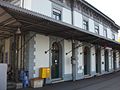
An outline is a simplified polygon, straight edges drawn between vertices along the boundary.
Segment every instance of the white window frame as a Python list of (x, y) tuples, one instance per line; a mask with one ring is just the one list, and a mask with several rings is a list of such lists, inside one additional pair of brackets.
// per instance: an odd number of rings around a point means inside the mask
[(99, 25), (96, 25), (95, 23), (94, 30), (95, 28), (95, 33), (98, 34), (99, 34)]
[(52, 15), (53, 18), (57, 20), (60, 20), (61, 22), (62, 18), (62, 14), (61, 10), (59, 10), (55, 8), (53, 8)]
[(89, 31), (89, 21), (84, 19), (83, 20), (83, 29)]
[(115, 40), (115, 34), (116, 33), (112, 32), (112, 40)]
[(108, 37), (107, 34), (107, 29), (105, 27), (103, 30), (103, 36), (107, 38)]

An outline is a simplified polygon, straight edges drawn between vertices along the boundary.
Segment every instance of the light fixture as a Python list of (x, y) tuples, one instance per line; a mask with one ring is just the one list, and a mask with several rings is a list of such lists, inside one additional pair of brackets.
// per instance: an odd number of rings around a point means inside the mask
[(18, 28), (16, 32), (16, 34), (21, 34), (20, 28)]

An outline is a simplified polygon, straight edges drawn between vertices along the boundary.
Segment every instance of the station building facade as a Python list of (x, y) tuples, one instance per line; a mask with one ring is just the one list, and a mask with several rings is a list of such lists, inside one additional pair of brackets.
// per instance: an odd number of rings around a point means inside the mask
[[(14, 68), (18, 68), (15, 71), (23, 69), (28, 71), (29, 75), (29, 79), (39, 77), (39, 69), (43, 67), (49, 67), (51, 71), (50, 78), (47, 78), (46, 81), (47, 84), (56, 82), (72, 80), (78, 80), (95, 76), (100, 75), (111, 73), (120, 69), (120, 55), (118, 37), (118, 31), (120, 28), (114, 21), (93, 6), (87, 2), (83, 0), (25, 0), (8, 0), (1, 2), (0, 7), (1, 5), (1, 11), (4, 11), (0, 13), (1, 18), (0, 19), (2, 24), (9, 24), (3, 29), (7, 29), (9, 25), (17, 26), (16, 32), (14, 33), (15, 30), (12, 29), (13, 33), (6, 31), (5, 33), (6, 37), (1, 38), (1, 49), (0, 53), (1, 59), (1, 63), (6, 63), (11, 64)], [(4, 19), (8, 17), (12, 17), (12, 20), (8, 19), (5, 23), (1, 21), (4, 16)], [(42, 18), (41, 22), (39, 22), (39, 18)], [(28, 15), (27, 19), (27, 13), (32, 15)], [(4, 12), (6, 12), (6, 14), (3, 15)], [(36, 19), (34, 21), (33, 17)], [(33, 20), (31, 20), (31, 16), (32, 18)], [(13, 20), (15, 23), (13, 24)], [(10, 2), (11, 4), (7, 3)]]

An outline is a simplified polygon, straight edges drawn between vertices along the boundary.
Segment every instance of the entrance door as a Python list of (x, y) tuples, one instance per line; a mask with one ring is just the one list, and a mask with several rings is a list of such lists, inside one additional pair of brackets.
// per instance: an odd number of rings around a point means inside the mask
[(85, 47), (84, 50), (84, 75), (89, 75), (90, 73), (90, 51), (89, 47)]
[(60, 47), (58, 43), (54, 42), (52, 45), (52, 60), (51, 73), (51, 78), (54, 79), (60, 78), (60, 73), (61, 75), (60, 71), (61, 72), (60, 68), (61, 70), (60, 59)]
[(113, 69), (116, 70), (116, 54), (117, 53), (113, 52)]
[(101, 52), (100, 48), (96, 48), (96, 73), (101, 73)]
[(105, 71), (109, 71), (109, 61), (108, 50), (105, 50), (105, 58), (104, 56), (105, 60)]

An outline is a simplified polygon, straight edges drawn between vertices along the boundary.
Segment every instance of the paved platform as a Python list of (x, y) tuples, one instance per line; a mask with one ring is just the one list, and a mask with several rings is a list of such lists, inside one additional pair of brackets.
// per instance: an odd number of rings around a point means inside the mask
[(120, 71), (118, 72), (116, 72), (109, 74), (97, 77), (95, 77), (87, 79), (77, 81), (73, 82), (71, 81), (54, 84), (44, 86), (46, 87), (35, 89), (32, 88), (20, 89), (17, 90), (120, 90)]

